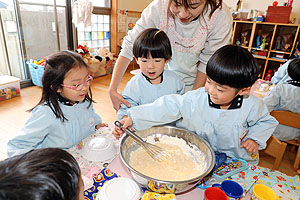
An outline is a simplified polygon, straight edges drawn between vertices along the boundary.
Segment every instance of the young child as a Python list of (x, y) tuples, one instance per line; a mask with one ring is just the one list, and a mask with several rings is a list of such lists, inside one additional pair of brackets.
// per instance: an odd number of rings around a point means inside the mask
[(299, 60), (300, 52), (300, 42), (298, 42), (295, 49), (295, 52), (291, 55), (294, 55), (290, 58), (293, 58), (282, 65), (282, 66), (278, 68), (277, 72), (275, 72), (275, 73), (271, 79), (271, 81), (273, 84), (277, 84), (289, 81), (291, 78), (287, 73), (287, 67), (289, 66), (290, 62), (296, 59), (297, 60)]
[(56, 147), (66, 149), (78, 143), (83, 139), (93, 133), (99, 128), (107, 125), (102, 123), (100, 116), (94, 112), (92, 101), (92, 94), (89, 86), (93, 79), (88, 73), (87, 66), (79, 54), (68, 51), (62, 51), (49, 56), (46, 61), (44, 74), (42, 78), (43, 90), (41, 100), (32, 110), (32, 114), (21, 130), (19, 135), (9, 141), (7, 148), (8, 156), (11, 156), (24, 153), (32, 149), (51, 147)]
[[(172, 55), (171, 45), (167, 35), (162, 31), (154, 28), (150, 28), (145, 30), (138, 36), (133, 45), (133, 53), (137, 62), (140, 66), (141, 72), (134, 76), (126, 85), (122, 93), (123, 98), (130, 103), (131, 107), (151, 103), (159, 97), (169, 94), (184, 94), (184, 84), (181, 80), (180, 76), (169, 70), (164, 69), (165, 65), (170, 59)], [(118, 120), (120, 120), (127, 116), (128, 107), (123, 104), (118, 111)], [(117, 138), (119, 137), (115, 129), (114, 133)]]
[(252, 95), (248, 95), (251, 87), (257, 79), (258, 75), (258, 67), (251, 53), (246, 50), (242, 47), (232, 45), (228, 45), (221, 48), (214, 53), (208, 62), (206, 70), (207, 76), (205, 87), (189, 92), (182, 96), (174, 94), (162, 97), (150, 104), (143, 105), (132, 108), (128, 111), (129, 117), (121, 121), (125, 128), (132, 125), (138, 130), (146, 129), (152, 126), (168, 123), (177, 120), (176, 125), (194, 132), (209, 142), (214, 151), (223, 152), (232, 157), (241, 158), (252, 163), (259, 163), (257, 150), (266, 148), (266, 142), (272, 134), (278, 123), (269, 113), (263, 101)]
[(79, 166), (73, 156), (66, 151), (56, 148), (45, 148), (43, 149), (33, 150), (24, 154), (15, 156), (7, 159), (0, 162), (0, 200), (7, 200), (24, 199), (29, 200), (46, 200), (50, 199), (61, 200), (83, 200), (83, 183)]
[[(300, 114), (300, 58), (290, 61), (287, 70), (287, 75), (292, 79), (282, 83), (276, 85), (263, 99), (267, 106), (270, 112), (273, 110), (285, 110), (293, 112)], [(282, 125), (278, 125), (278, 126), (274, 132), (273, 135), (280, 140), (285, 141), (294, 139), (298, 139), (300, 135), (300, 130), (298, 129)]]

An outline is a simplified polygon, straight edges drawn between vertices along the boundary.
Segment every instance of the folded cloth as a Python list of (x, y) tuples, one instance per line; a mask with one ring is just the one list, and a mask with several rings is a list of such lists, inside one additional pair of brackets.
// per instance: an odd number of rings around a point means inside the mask
[(111, 170), (107, 168), (103, 168), (98, 175), (94, 176), (93, 178), (93, 182), (94, 182), (92, 187), (84, 191), (84, 194), (85, 200), (95, 200), (99, 190), (103, 187), (104, 183), (114, 178), (120, 177), (115, 173), (111, 171)]

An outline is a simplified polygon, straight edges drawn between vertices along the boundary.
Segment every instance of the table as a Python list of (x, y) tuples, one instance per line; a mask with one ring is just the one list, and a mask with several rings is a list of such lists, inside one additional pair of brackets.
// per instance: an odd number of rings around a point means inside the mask
[[(251, 184), (250, 179), (254, 182), (256, 174), (264, 174), (259, 178), (260, 180), (256, 183), (261, 183), (269, 186), (273, 188), (277, 194), (281, 194), (282, 199), (300, 199), (300, 179), (298, 176), (290, 177), (280, 172), (248, 164), (250, 165), (248, 171), (243, 171), (231, 177), (235, 181), (239, 182), (244, 189)], [(77, 145), (74, 146), (67, 151), (72, 154), (80, 165), (82, 175), (85, 185), (85, 189), (90, 188), (93, 184), (92, 177), (101, 171), (104, 167), (108, 167), (111, 171), (122, 177), (132, 178), (130, 173), (127, 168), (120, 159), (119, 155), (112, 159), (108, 161), (104, 162), (93, 162), (85, 160), (81, 155), (82, 146), (87, 139), (91, 137), (96, 137), (100, 135), (107, 137), (112, 138), (117, 146), (119, 145), (119, 141), (115, 139), (112, 133), (113, 128), (113, 124), (110, 124), (109, 127), (104, 127), (100, 129), (95, 133), (90, 136)], [(190, 191), (179, 195), (176, 195), (176, 199), (181, 200), (202, 200), (204, 196), (204, 190), (199, 188), (195, 188)], [(251, 198), (247, 195), (243, 200), (248, 200)]]

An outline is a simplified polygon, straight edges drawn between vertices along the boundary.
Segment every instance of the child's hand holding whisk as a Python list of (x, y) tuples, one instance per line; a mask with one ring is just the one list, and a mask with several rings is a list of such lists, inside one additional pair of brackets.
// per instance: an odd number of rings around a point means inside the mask
[[(119, 121), (123, 124), (123, 128), (125, 129), (132, 126), (133, 123), (131, 118), (129, 117), (125, 117), (121, 120)], [(114, 130), (113, 131), (113, 135), (117, 138), (115, 139), (119, 139), (124, 133), (124, 131), (119, 127), (115, 126)]]

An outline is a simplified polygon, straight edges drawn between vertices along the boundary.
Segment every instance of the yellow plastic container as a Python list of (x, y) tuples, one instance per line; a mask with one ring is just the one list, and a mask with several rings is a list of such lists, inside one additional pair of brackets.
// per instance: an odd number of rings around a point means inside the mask
[(277, 198), (277, 196), (275, 192), (269, 187), (265, 185), (261, 184), (257, 184), (253, 186), (253, 192), (252, 199), (255, 200), (276, 200)]

